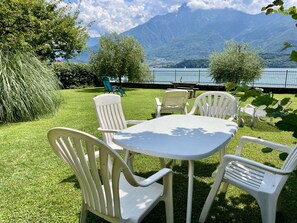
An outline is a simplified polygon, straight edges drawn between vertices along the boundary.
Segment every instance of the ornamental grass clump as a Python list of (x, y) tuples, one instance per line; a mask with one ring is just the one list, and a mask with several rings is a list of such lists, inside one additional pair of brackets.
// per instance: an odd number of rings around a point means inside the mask
[(59, 82), (54, 72), (44, 63), (43, 63), (30, 53), (20, 52), (7, 52), (0, 51), (0, 87), (1, 91), (0, 98), (0, 121), (3, 122), (27, 121), (37, 119), (47, 114), (55, 112), (58, 107), (60, 100), (56, 90), (59, 88)]

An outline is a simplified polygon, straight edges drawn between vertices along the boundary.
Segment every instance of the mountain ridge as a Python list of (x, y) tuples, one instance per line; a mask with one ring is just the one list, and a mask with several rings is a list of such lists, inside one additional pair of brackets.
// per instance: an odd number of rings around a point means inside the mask
[[(164, 61), (170, 63), (176, 63), (188, 59), (200, 59), (207, 58), (212, 52), (223, 50), (225, 41), (232, 39), (240, 43), (246, 42), (260, 53), (273, 53), (278, 54), (283, 47), (285, 41), (296, 43), (297, 34), (294, 22), (291, 18), (277, 13), (267, 16), (263, 13), (252, 15), (243, 12), (230, 9), (217, 9), (205, 10), (199, 9), (193, 10), (185, 5), (182, 5), (178, 11), (154, 17), (145, 23), (120, 34), (123, 35), (131, 35), (143, 46), (145, 53), (145, 57), (149, 64), (154, 64), (158, 61)], [(99, 45), (93, 45), (89, 48), (98, 50)]]

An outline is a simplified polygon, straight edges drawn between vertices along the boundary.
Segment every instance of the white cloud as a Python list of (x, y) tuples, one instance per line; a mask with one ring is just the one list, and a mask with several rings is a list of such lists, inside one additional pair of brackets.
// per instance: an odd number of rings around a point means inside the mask
[[(216, 9), (229, 8), (245, 12), (251, 14), (257, 14), (261, 13), (261, 11), (262, 7), (266, 6), (272, 2), (274, 0), (223, 0), (219, 1), (215, 0), (188, 0), (190, 1), (186, 4), (190, 7), (194, 9)], [(289, 1), (285, 1), (285, 6), (288, 7), (293, 5), (297, 5), (297, 0), (287, 0)]]
[[(90, 35), (97, 36), (103, 33), (108, 32), (116, 32), (120, 33), (124, 31), (128, 30), (136, 26), (144, 23), (156, 15), (165, 14), (169, 12), (176, 11), (181, 4), (185, 2), (185, 0), (173, 0), (163, 1), (153, 0), (149, 1), (145, 0), (112, 0), (114, 1), (106, 0), (81, 0), (79, 6), (80, 12), (79, 19), (83, 20), (85, 24), (93, 22), (93, 24), (90, 31)], [(72, 3), (70, 3), (73, 9), (77, 9), (78, 5), (77, 1)]]
[(257, 14), (261, 12), (261, 7), (265, 6), (271, 2), (272, 1), (262, 0), (252, 0), (248, 1), (240, 0), (224, 0), (220, 1), (212, 0), (191, 0), (188, 2), (188, 6), (194, 9), (219, 9), (228, 8), (235, 9), (237, 10), (247, 12), (245, 13)]
[[(214, 0), (165, 0), (161, 1), (157, 0), (83, 0), (78, 4), (77, 0), (72, 0), (70, 4), (74, 10), (79, 6), (80, 12), (79, 19), (83, 20), (85, 24), (93, 22), (93, 24), (89, 32), (91, 36), (98, 36), (106, 32), (116, 32), (120, 33), (146, 22), (153, 17), (157, 15), (161, 15), (170, 12), (176, 11), (182, 4), (187, 3), (190, 8), (198, 9), (231, 8), (253, 14), (261, 13), (261, 8), (272, 2), (272, 0), (220, 0), (222, 1)], [(297, 0), (291, 0), (289, 1), (285, 1), (285, 6), (297, 5)], [(64, 0), (68, 2), (70, 0)]]

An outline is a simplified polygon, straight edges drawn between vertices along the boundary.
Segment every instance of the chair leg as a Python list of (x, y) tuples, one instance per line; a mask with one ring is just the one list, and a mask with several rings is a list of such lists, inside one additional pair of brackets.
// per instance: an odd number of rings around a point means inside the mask
[(86, 222), (87, 213), (88, 211), (84, 202), (82, 202), (81, 210), (80, 219), (80, 223), (82, 223)]
[[(226, 154), (226, 146), (224, 147), (220, 150), (219, 151), (219, 155), (220, 163), (222, 163), (224, 155)], [(212, 173), (212, 177), (215, 178), (217, 175), (218, 170), (219, 166), (218, 166), (216, 170)]]
[(132, 173), (134, 173), (133, 162), (134, 154), (132, 154), (129, 150), (125, 150), (125, 155), (124, 159), (130, 169)]
[(259, 195), (263, 197), (258, 197), (258, 203), (260, 207), (262, 220), (263, 223), (274, 223), (276, 218), (277, 200), (277, 198), (270, 196), (261, 194)]
[(221, 190), (220, 190), (222, 193), (226, 193), (229, 185), (229, 183), (223, 182), (221, 188)]
[(208, 215), (213, 202), (216, 195), (219, 189), (221, 183), (222, 177), (217, 177), (212, 187), (206, 200), (201, 213), (199, 218), (199, 222), (204, 223)]
[(166, 164), (164, 158), (159, 158), (160, 162), (160, 164), (161, 168), (165, 168), (166, 166)]
[(175, 165), (181, 166), (182, 164), (182, 160), (178, 160), (174, 159), (172, 163), (172, 166), (177, 166)]
[(173, 223), (174, 221), (173, 196), (172, 185), (172, 181), (173, 173), (166, 175), (164, 181), (164, 185), (163, 185), (165, 189), (164, 192), (164, 200), (165, 204), (166, 220), (167, 223)]

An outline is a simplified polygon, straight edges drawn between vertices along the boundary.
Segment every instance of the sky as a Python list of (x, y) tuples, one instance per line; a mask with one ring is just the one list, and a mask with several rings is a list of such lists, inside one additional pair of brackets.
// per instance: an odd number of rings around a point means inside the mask
[[(79, 8), (80, 13), (79, 18), (86, 24), (93, 23), (89, 30), (90, 37), (95, 37), (107, 33), (115, 32), (120, 33), (142, 24), (146, 22), (155, 16), (167, 14), (167, 13), (176, 11), (182, 4), (186, 4), (193, 9), (199, 9), (230, 8), (246, 12), (252, 14), (257, 14), (261, 12), (261, 8), (272, 2), (272, 0), (162, 0), (94, 0), (64, 0), (63, 6), (67, 3), (72, 10)], [(297, 0), (285, 0), (285, 7), (297, 5)]]

